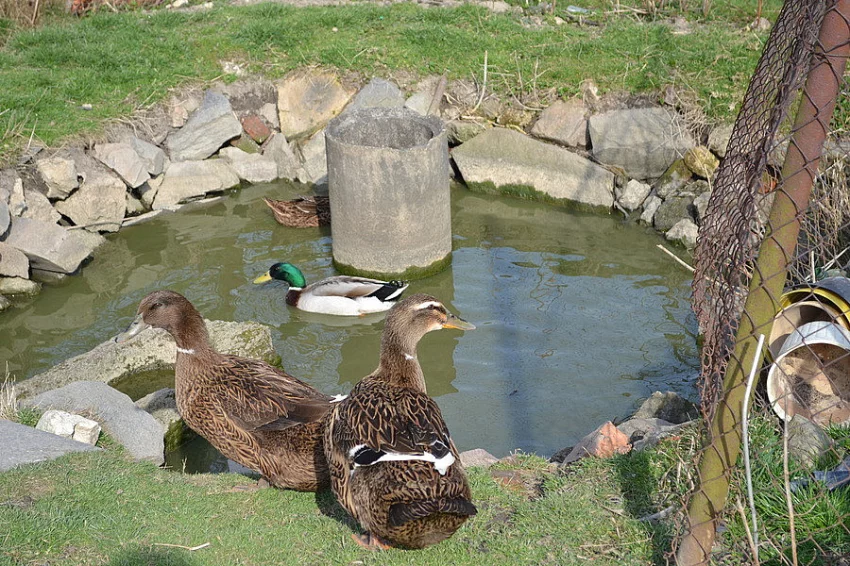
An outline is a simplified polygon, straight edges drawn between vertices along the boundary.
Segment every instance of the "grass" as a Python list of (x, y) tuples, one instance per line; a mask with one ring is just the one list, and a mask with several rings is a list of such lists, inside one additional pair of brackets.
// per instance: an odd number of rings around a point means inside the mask
[[(578, 93), (581, 81), (592, 78), (603, 91), (651, 92), (670, 84), (693, 93), (710, 117), (729, 117), (736, 108), (767, 35), (744, 31), (736, 7), (720, 11), (688, 35), (676, 35), (664, 21), (620, 15), (607, 17), (601, 26), (556, 25), (552, 16), (545, 16), (543, 26), (525, 27), (523, 18), (514, 14), (495, 14), (483, 8), (431, 9), (409, 4), (378, 5), (363, 2), (337, 7), (298, 8), (268, 2), (245, 7), (219, 6), (207, 11), (180, 14), (169, 10), (113, 12), (102, 10), (82, 19), (51, 17), (38, 29), (16, 28), (8, 33), (0, 53), (0, 152), (17, 152), (32, 136), (52, 146), (74, 134), (98, 132), (104, 123), (164, 99), (169, 90), (189, 83), (210, 81), (222, 75), (221, 60), (237, 60), (250, 72), (276, 78), (297, 67), (318, 65), (367, 76), (389, 76), (400, 71), (420, 76), (447, 72), (450, 78), (480, 78), (486, 50), (490, 74), (489, 89), (518, 99), (550, 90), (563, 97)], [(775, 14), (779, 0), (769, 0), (770, 14)]]
[[(157, 565), (282, 564), (576, 564), (591, 560), (597, 564), (658, 564), (660, 548), (669, 543), (627, 511), (614, 509), (623, 497), (623, 477), (615, 463), (586, 462), (569, 475), (552, 474), (543, 459), (521, 455), (513, 463), (499, 465), (492, 475), (521, 477), (534, 493), (498, 482), (487, 470), (471, 469), (470, 480), (479, 513), (449, 540), (421, 551), (392, 550), (376, 554), (359, 548), (349, 537), (356, 529), (328, 491), (317, 495), (269, 489), (252, 492), (234, 492), (233, 487), (252, 483), (250, 479), (236, 474), (187, 475), (127, 460), (121, 450), (109, 449), (99, 453), (78, 454), (0, 474), (0, 559), (12, 564), (88, 565), (92, 564)], [(194, 552), (173, 546), (193, 547), (209, 542), (209, 546)], [(634, 508), (640, 514), (654, 509)]]

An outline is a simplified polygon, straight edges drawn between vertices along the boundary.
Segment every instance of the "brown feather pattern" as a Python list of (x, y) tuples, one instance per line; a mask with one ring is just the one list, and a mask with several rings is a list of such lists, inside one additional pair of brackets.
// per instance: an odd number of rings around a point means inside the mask
[(283, 225), (291, 227), (313, 227), (330, 225), (330, 202), (328, 196), (314, 196), (312, 197), (301, 197), (290, 200), (276, 200), (267, 198), (263, 199), (272, 211), (277, 222)]

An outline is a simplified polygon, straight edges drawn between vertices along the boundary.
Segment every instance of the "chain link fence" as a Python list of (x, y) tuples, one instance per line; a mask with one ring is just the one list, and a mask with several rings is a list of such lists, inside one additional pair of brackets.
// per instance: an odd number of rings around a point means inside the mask
[(687, 497), (685, 524), (675, 546), (677, 564), (850, 564), (850, 430), (840, 425), (850, 421), (850, 279), (846, 278), (850, 257), (850, 89), (845, 72), (850, 45), (850, 0), (786, 0), (754, 73), (714, 186), (695, 252), (694, 307), (704, 339), (700, 391), (705, 424), (704, 442), (695, 464), (696, 486)]

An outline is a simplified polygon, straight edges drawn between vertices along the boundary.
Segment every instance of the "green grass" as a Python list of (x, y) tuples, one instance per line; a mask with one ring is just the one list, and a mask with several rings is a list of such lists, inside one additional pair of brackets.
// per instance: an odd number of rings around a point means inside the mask
[[(16, 152), (32, 135), (52, 146), (73, 134), (97, 132), (106, 120), (128, 115), (136, 109), (162, 100), (170, 89), (187, 83), (208, 81), (221, 76), (221, 60), (237, 60), (252, 72), (275, 78), (304, 65), (319, 65), (368, 75), (388, 76), (400, 70), (420, 75), (448, 73), (451, 78), (480, 77), (486, 50), (490, 73), (488, 88), (506, 96), (528, 94), (535, 87), (532, 78), (538, 68), (537, 90), (552, 89), (564, 97), (577, 93), (582, 80), (593, 79), (603, 91), (650, 92), (669, 84), (693, 91), (710, 117), (730, 117), (744, 90), (766, 36), (743, 31), (736, 10), (720, 11), (690, 35), (675, 35), (664, 21), (623, 16), (607, 17), (602, 27), (557, 26), (549, 15), (543, 28), (526, 28), (517, 14), (498, 15), (481, 8), (433, 9), (407, 4), (384, 6), (356, 3), (339, 7), (296, 8), (278, 4), (262, 4), (238, 8), (224, 5), (205, 12), (186, 13), (158, 10), (148, 14), (138, 11), (115, 13), (103, 10), (83, 19), (51, 18), (41, 29), (9, 31), (0, 53), (0, 152)], [(82, 110), (82, 104), (92, 104), (92, 111)]]
[[(539, 486), (539, 496), (533, 500), (494, 481), (486, 470), (472, 469), (470, 478), (479, 513), (448, 541), (421, 551), (393, 550), (376, 554), (359, 548), (349, 537), (356, 529), (328, 491), (317, 495), (268, 489), (255, 492), (235, 492), (230, 489), (252, 481), (239, 475), (186, 475), (123, 459), (121, 451), (107, 450), (98, 454), (78, 454), (0, 474), (0, 559), (15, 564), (157, 564), (161, 565), (280, 564), (349, 564), (359, 559), (363, 564), (577, 564), (591, 558), (599, 564), (653, 564), (657, 552), (643, 525), (626, 513), (618, 516), (597, 503), (619, 499), (621, 479), (614, 468), (593, 461), (567, 477), (551, 474), (543, 460), (533, 457), (522, 457), (517, 465), (500, 467), (519, 470)], [(159, 544), (194, 546), (209, 542), (211, 546), (194, 552)]]

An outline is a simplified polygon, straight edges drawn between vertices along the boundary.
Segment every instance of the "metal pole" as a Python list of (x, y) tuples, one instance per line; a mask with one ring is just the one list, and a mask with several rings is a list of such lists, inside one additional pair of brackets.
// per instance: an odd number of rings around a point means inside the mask
[(721, 399), (711, 424), (710, 444), (703, 453), (699, 465), (700, 486), (691, 499), (688, 511), (688, 534), (683, 538), (676, 555), (678, 566), (708, 565), (716, 531), (716, 521), (725, 505), (729, 487), (729, 473), (739, 456), (741, 440), (741, 424), (739, 420), (746, 386), (746, 375), (742, 364), (756, 346), (756, 330), (767, 333), (778, 308), (778, 299), (783, 289), (788, 265), (793, 260), (800, 227), (800, 219), (807, 207), (833, 111), (838, 97), (850, 47), (850, 0), (838, 0), (824, 17), (815, 50), (813, 66), (809, 72), (782, 171), (783, 183), (775, 198), (768, 221), (769, 232), (762, 243), (744, 310), (737, 332), (735, 350), (726, 369)]

